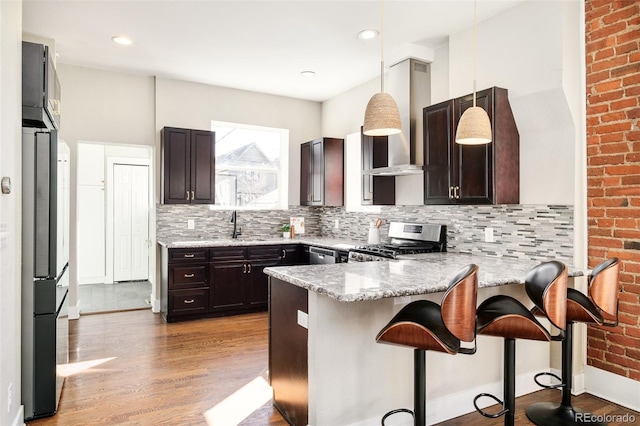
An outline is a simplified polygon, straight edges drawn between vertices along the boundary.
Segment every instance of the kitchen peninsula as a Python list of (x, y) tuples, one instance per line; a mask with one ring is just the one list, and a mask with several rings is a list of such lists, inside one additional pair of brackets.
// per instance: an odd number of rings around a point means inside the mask
[[(508, 294), (530, 305), (522, 284), (528, 271), (539, 262), (453, 253), (433, 253), (417, 255), (407, 255), (398, 260), (330, 265), (274, 267), (266, 268), (265, 273), (270, 276), (269, 314), (270, 318), (270, 378), (274, 393), (274, 404), (293, 425), (378, 425), (382, 415), (392, 409), (413, 406), (413, 350), (375, 343), (375, 336), (400, 308), (413, 300), (428, 299), (439, 303), (449, 280), (459, 268), (471, 263), (479, 265), (479, 282), (478, 303), (496, 293)], [(500, 339), (482, 336), (477, 341), (478, 352), (472, 356), (453, 356), (432, 352), (427, 352), (427, 419), (430, 424), (473, 411), (472, 398), (480, 392), (501, 393), (502, 343)], [(528, 393), (538, 389), (531, 378), (535, 373), (550, 370), (550, 348), (547, 342), (518, 341), (517, 350), (529, 356), (517, 358), (518, 394)], [(570, 276), (581, 275), (570, 270)]]

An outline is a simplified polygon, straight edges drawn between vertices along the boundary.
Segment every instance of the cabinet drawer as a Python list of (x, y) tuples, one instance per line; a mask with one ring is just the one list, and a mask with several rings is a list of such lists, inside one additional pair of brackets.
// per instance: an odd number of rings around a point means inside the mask
[(169, 266), (169, 289), (184, 288), (208, 287), (208, 264), (190, 264), (188, 265), (173, 265)]
[(211, 249), (211, 261), (214, 262), (224, 261), (245, 260), (245, 247), (230, 247), (226, 248), (219, 248)]
[(209, 248), (194, 248), (190, 249), (188, 248), (180, 249), (169, 249), (168, 261), (169, 263), (184, 262), (209, 262)]
[(168, 305), (169, 303), (168, 311), (173, 315), (183, 315), (190, 314), (205, 313), (208, 311), (209, 301), (209, 288), (200, 288), (202, 289), (178, 290), (170, 291), (168, 295)]
[(252, 246), (247, 248), (247, 257), (249, 260), (264, 259), (279, 259), (282, 257), (281, 248), (280, 246)]

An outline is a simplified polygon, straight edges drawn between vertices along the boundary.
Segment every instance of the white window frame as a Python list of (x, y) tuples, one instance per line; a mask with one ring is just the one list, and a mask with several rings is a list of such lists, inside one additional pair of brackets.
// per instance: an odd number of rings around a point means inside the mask
[(215, 132), (215, 128), (220, 127), (232, 127), (241, 129), (277, 132), (280, 136), (280, 153), (279, 162), (280, 166), (277, 180), (279, 199), (277, 206), (262, 207), (256, 206), (234, 206), (210, 205), (210, 210), (288, 210), (289, 180), (289, 129), (278, 128), (240, 123), (227, 122), (211, 120), (211, 130)]

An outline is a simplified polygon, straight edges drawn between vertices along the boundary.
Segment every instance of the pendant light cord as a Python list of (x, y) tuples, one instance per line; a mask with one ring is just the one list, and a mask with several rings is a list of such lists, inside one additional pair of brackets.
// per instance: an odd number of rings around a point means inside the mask
[(381, 93), (384, 93), (384, 2), (385, 1), (381, 0), (381, 18), (380, 16), (381, 23), (380, 28), (381, 50)]
[(474, 18), (473, 41), (473, 107), (476, 107), (476, 66), (477, 44), (477, 0), (474, 0)]

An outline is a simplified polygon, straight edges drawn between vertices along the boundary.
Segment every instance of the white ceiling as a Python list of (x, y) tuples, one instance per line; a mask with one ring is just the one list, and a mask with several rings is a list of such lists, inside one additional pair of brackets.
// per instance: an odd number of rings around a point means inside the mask
[[(55, 40), (59, 62), (81, 66), (191, 81), (316, 101), (323, 101), (380, 75), (380, 38), (365, 41), (356, 39), (357, 32), (366, 28), (380, 29), (380, 1), (354, 0), (332, 1), (328, 0), (248, 1), (240, 0), (174, 1), (96, 1), (92, 0), (42, 1), (23, 0), (23, 32)], [(434, 49), (446, 42), (448, 36), (473, 26), (473, 0), (419, 0), (407, 1), (385, 0), (384, 8), (385, 61), (390, 64), (394, 52), (411, 44)], [(481, 21), (518, 4), (524, 0), (478, 0), (478, 20)], [(134, 41), (130, 46), (115, 45), (110, 38), (116, 35), (126, 35)], [(312, 78), (302, 77), (299, 72), (310, 69), (318, 73)]]

